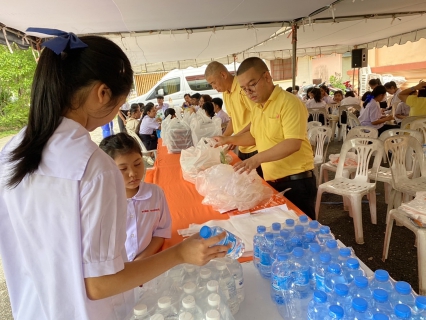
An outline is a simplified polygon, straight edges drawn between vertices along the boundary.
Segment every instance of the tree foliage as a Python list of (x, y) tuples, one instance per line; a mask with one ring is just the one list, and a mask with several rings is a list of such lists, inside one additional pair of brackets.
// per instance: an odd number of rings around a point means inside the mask
[(331, 76), (329, 80), (331, 86), (335, 88), (338, 88), (344, 91), (346, 87), (345, 86), (342, 82), (342, 80), (340, 74), (336, 74), (335, 76)]
[(36, 62), (31, 50), (21, 50), (16, 45), (12, 47), (14, 53), (10, 53), (9, 49), (5, 46), (0, 45), (0, 131), (14, 129), (20, 129), (26, 124), (28, 117), (30, 98), (30, 94), (33, 77), (36, 66)]

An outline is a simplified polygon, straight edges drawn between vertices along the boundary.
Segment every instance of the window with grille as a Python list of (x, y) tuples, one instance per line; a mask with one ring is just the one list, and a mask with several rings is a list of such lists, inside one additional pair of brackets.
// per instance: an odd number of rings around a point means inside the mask
[[(288, 59), (278, 59), (272, 60), (270, 61), (271, 71), (271, 75), (274, 81), (287, 80), (293, 79), (292, 78), (292, 59), (290, 58)], [(297, 74), (297, 67), (296, 69), (296, 76)]]

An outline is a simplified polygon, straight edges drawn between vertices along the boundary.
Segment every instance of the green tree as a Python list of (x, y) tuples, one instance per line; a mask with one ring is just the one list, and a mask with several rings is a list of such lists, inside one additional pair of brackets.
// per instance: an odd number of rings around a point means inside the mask
[(345, 86), (342, 82), (340, 74), (336, 74), (335, 76), (331, 76), (329, 80), (330, 83), (332, 87), (337, 88), (338, 88), (344, 91), (346, 87)]
[(0, 131), (21, 129), (26, 124), (28, 116), (30, 99), (30, 94), (33, 77), (36, 66), (36, 62), (31, 50), (21, 50), (16, 45), (12, 45), (13, 53), (10, 53), (9, 49), (5, 46), (0, 45)]

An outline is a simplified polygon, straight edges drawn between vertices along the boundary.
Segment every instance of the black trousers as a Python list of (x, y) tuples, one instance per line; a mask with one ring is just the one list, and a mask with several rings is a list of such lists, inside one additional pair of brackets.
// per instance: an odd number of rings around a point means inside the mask
[(267, 181), (269, 185), (270, 185), (279, 192), (281, 192), (288, 188), (291, 188), (291, 190), (287, 191), (284, 196), (288, 199), (294, 204), (302, 211), (308, 216), (315, 221), (315, 205), (317, 193), (316, 180), (315, 176), (311, 176), (313, 177), (298, 180), (294, 180), (284, 181), (275, 182)]
[[(258, 153), (258, 151), (256, 151), (249, 153), (244, 153), (240, 151), (238, 151), (238, 157), (243, 161), (248, 159), (252, 157)], [(259, 176), (263, 178), (263, 174), (262, 167), (260, 166), (256, 168), (256, 172), (257, 172)]]
[(148, 135), (150, 134), (139, 134), (140, 137), (147, 150), (148, 151), (157, 149), (158, 139), (156, 134)]
[[(318, 119), (320, 123), (321, 121), (322, 125), (325, 125), (324, 115), (322, 114), (320, 114)], [(309, 115), (308, 120), (308, 122), (313, 121), (313, 119), (312, 115)]]
[(391, 129), (399, 129), (400, 127), (400, 125), (393, 125), (385, 124), (385, 125), (378, 129), (378, 132), (379, 136), (385, 131)]

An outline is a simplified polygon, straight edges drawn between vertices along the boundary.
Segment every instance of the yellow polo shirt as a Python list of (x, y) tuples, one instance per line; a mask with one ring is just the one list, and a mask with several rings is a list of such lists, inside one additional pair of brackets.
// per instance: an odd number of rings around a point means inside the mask
[(307, 122), (308, 114), (307, 109), (299, 99), (294, 95), (285, 91), (280, 86), (276, 86), (268, 100), (262, 108), (262, 104), (257, 104), (252, 108), (251, 125), (250, 131), (255, 140), (259, 152), (267, 150), (286, 139), (299, 139), (303, 141), (300, 150), (285, 158), (273, 162), (261, 163), (265, 181), (276, 180), (291, 175), (314, 169), (314, 162), (313, 151), (307, 137)]
[(407, 97), (406, 103), (410, 108), (409, 116), (419, 116), (426, 115), (426, 97), (418, 97), (414, 95), (411, 95)]
[[(223, 97), (226, 108), (228, 114), (232, 120), (234, 134), (238, 133), (242, 130), (250, 123), (250, 119), (251, 109), (255, 104), (246, 96), (240, 93), (241, 88), (235, 75), (230, 92), (227, 91), (223, 92)], [(240, 146), (239, 149), (242, 153), (250, 153), (256, 151), (256, 146)]]

